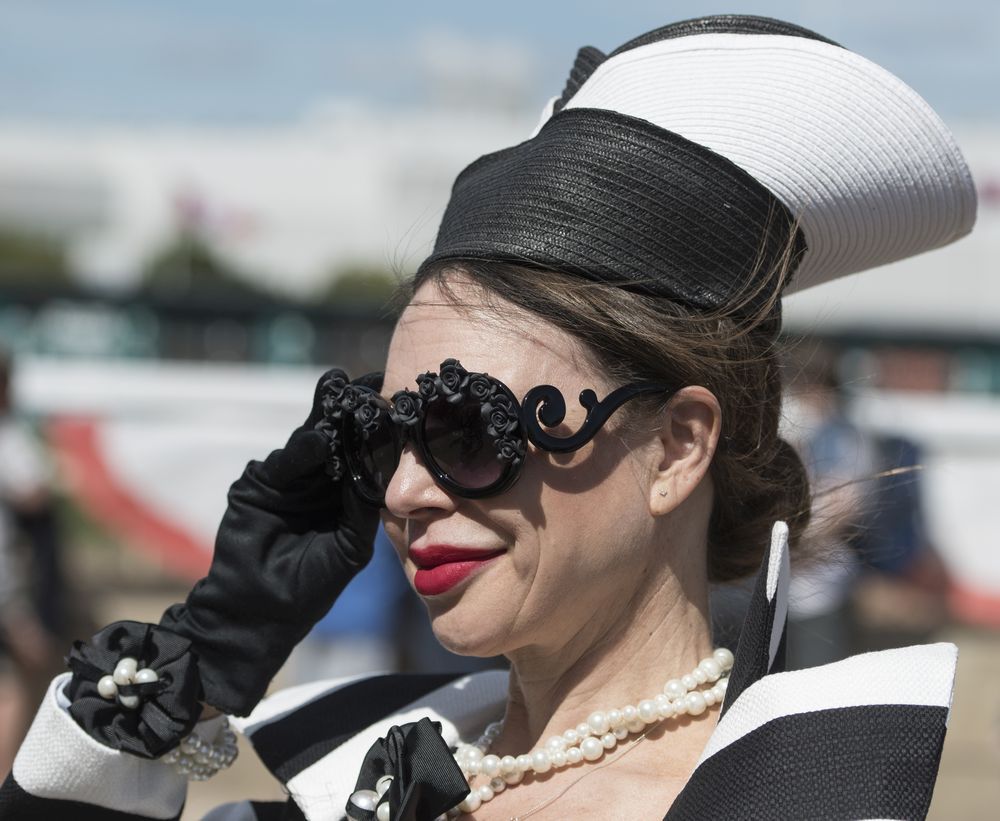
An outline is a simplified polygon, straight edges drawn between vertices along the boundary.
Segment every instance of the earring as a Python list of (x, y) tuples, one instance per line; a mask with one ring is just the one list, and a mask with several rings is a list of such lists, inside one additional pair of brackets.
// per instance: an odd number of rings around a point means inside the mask
[(662, 497), (666, 497), (668, 495), (668, 491), (666, 490), (658, 490), (658, 495)]

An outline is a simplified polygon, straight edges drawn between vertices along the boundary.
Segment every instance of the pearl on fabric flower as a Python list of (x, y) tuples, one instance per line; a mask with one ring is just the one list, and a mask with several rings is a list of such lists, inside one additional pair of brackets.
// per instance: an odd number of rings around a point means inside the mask
[(105, 675), (98, 681), (97, 686), (98, 692), (103, 698), (111, 700), (117, 696), (118, 689), (116, 683), (111, 675)]
[(733, 666), (734, 660), (733, 652), (726, 648), (718, 648), (713, 652), (713, 657), (720, 665), (723, 671), (729, 670)]
[(120, 695), (118, 699), (120, 704), (128, 709), (137, 709), (140, 705), (140, 697), (136, 695)]
[(349, 803), (363, 811), (375, 811), (378, 803), (379, 797), (375, 791), (366, 789), (362, 789), (354, 792), (349, 799)]
[(384, 775), (377, 780), (375, 787), (375, 791), (379, 796), (383, 796), (389, 789), (393, 780), (393, 776), (389, 775)]
[(595, 761), (602, 757), (604, 753), (604, 747), (600, 740), (593, 737), (588, 737), (581, 742), (580, 749), (584, 759), (588, 761)]
[(159, 680), (158, 674), (153, 670), (149, 668), (138, 669), (133, 678), (133, 682), (136, 684), (146, 684), (153, 683)]
[(138, 663), (136, 659), (129, 657), (125, 657), (120, 659), (113, 673), (113, 678), (116, 684), (120, 686), (132, 683), (133, 678), (137, 671), (138, 667)]
[(375, 814), (377, 821), (391, 821), (391, 807), (387, 800), (378, 804)]

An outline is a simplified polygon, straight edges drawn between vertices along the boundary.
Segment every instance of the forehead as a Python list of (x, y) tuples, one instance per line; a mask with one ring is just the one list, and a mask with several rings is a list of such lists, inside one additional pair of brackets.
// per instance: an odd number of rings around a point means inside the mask
[(447, 294), (437, 283), (429, 282), (421, 286), (397, 323), (387, 358), (383, 394), (390, 395), (401, 388), (412, 389), (416, 376), (427, 371), (437, 371), (444, 360), (455, 357), (468, 371), (485, 372), (505, 382), (518, 396), (541, 382), (569, 388), (594, 378), (582, 346), (565, 332), (496, 296), (486, 300), (479, 288), (457, 280), (449, 285)]

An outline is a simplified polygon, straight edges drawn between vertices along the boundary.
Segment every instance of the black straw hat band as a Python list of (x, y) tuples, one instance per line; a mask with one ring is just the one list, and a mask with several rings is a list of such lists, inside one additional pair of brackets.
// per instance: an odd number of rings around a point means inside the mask
[(517, 146), (484, 156), (466, 168), (457, 179), (432, 253), (421, 268), (444, 261), (500, 260), (574, 274), (592, 280), (623, 285), (703, 309), (736, 306), (749, 313), (758, 309), (773, 294), (759, 287), (761, 274), (782, 265), (792, 241), (792, 260), (800, 258), (806, 244), (788, 209), (764, 186), (732, 162), (706, 148), (641, 119), (606, 110), (577, 108), (555, 113), (535, 137)]

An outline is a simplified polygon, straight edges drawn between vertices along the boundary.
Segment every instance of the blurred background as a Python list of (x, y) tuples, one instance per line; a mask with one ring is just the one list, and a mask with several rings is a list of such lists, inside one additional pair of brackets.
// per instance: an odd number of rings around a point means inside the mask
[[(991, 0), (838, 2), (813, 0), (712, 3), (672, 2), (343, 3), (332, 0), (173, 0), (5, 0), (0, 8), (0, 702), (0, 769), (5, 770), (45, 682), (70, 641), (117, 617), (153, 620), (206, 569), (227, 487), (248, 461), (281, 444), (303, 415), (317, 375), (334, 364), (354, 374), (380, 369), (393, 323), (387, 302), (397, 282), (427, 255), (453, 178), (473, 158), (527, 137), (546, 99), (560, 92), (577, 48), (587, 43), (608, 50), (641, 32), (682, 18), (731, 11), (779, 17), (814, 29), (887, 67), (919, 91), (952, 127), (972, 167), (980, 198), (980, 219), (972, 236), (947, 249), (824, 286), (785, 301), (789, 343), (787, 433), (803, 450), (818, 489), (816, 537), (842, 547), (841, 560), (797, 574), (790, 642), (793, 664), (806, 667), (857, 651), (944, 639), (960, 645), (959, 677), (932, 818), (988, 817), (1000, 801), (1000, 279), (1000, 5)], [(357, 580), (281, 674), (285, 683), (368, 669), (457, 669), (464, 663), (435, 644), (387, 546), (380, 543), (374, 566)], [(228, 797), (276, 798), (246, 746), (235, 769), (194, 790), (185, 819)], [(740, 590), (718, 592), (719, 633), (738, 623)]]

